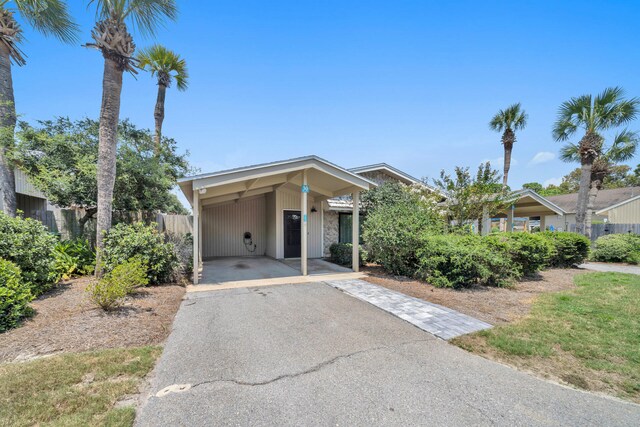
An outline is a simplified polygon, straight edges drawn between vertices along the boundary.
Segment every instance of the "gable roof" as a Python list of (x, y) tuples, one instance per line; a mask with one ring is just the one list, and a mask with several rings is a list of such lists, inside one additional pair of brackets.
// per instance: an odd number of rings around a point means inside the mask
[[(606, 189), (600, 190), (598, 193), (594, 203), (594, 210), (599, 211), (606, 209), (640, 195), (640, 187), (624, 187), (626, 188)], [(576, 211), (578, 193), (573, 193), (564, 195), (548, 196), (546, 199), (559, 206), (567, 213), (575, 213)]]
[(559, 215), (563, 215), (567, 212), (563, 208), (556, 204), (552, 201), (540, 195), (533, 190), (529, 189), (522, 189), (510, 193), (507, 199), (510, 203), (516, 203), (520, 200), (524, 199), (529, 198), (533, 200), (539, 204), (552, 211)]
[(388, 175), (406, 184), (423, 184), (422, 182), (414, 177), (404, 172), (385, 163), (377, 163), (379, 164), (367, 165), (349, 169), (350, 171), (358, 174), (363, 173), (369, 172), (382, 171)]

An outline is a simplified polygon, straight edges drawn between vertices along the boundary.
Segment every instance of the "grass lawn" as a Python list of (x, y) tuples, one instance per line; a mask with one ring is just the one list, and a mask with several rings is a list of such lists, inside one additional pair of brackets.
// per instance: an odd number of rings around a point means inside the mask
[(574, 290), (544, 294), (537, 298), (528, 316), (509, 324), (455, 339), (454, 343), (470, 351), (511, 364), (549, 378), (557, 379), (582, 389), (608, 393), (640, 403), (640, 275), (613, 273), (590, 273), (573, 277), (577, 286)]
[(149, 373), (161, 351), (160, 347), (147, 346), (138, 348), (114, 349), (81, 353), (72, 353), (54, 356), (23, 363), (10, 363), (0, 365), (0, 425), (22, 426), (41, 425), (68, 426), (104, 425), (113, 426), (129, 426), (133, 424), (136, 409), (132, 407), (114, 408), (114, 404), (126, 395), (137, 394), (142, 378)]

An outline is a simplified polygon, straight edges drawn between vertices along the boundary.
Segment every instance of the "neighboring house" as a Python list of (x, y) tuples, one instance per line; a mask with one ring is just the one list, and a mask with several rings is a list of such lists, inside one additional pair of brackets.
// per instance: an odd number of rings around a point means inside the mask
[[(420, 183), (417, 179), (386, 164), (379, 164), (347, 170), (314, 155), (299, 158), (244, 167), (183, 178), (177, 182), (193, 208), (194, 222), (194, 265), (207, 258), (236, 256), (266, 256), (277, 259), (300, 258), (302, 274), (306, 274), (306, 259), (326, 257), (330, 244), (341, 241), (352, 241), (360, 235), (353, 231), (352, 221), (354, 209), (358, 211), (361, 192), (374, 188), (377, 184), (392, 180), (409, 185)], [(358, 256), (357, 245), (353, 258)]]
[[(44, 221), (47, 215), (48, 205), (46, 197), (43, 193), (30, 183), (25, 173), (18, 169), (15, 169), (15, 184), (17, 204), (17, 209), (23, 212), (25, 217), (27, 217)], [(3, 210), (3, 201), (1, 196), (0, 199), (0, 210)]]
[[(610, 223), (625, 224), (640, 224), (640, 187), (625, 187), (627, 188), (605, 189), (599, 191), (595, 201), (592, 213), (592, 222), (601, 222), (606, 220)], [(563, 209), (567, 213), (563, 216), (555, 215), (549, 215), (545, 217), (545, 224), (547, 228), (552, 226), (557, 230), (570, 230), (571, 226), (576, 224), (575, 214), (577, 205), (578, 193), (573, 193), (564, 195), (550, 196), (545, 198)]]

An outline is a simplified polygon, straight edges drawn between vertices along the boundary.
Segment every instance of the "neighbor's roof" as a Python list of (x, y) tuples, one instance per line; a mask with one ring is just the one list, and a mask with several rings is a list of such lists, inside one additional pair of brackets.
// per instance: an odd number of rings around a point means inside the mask
[(379, 164), (367, 165), (349, 169), (350, 171), (358, 174), (362, 173), (378, 171), (384, 171), (389, 175), (407, 184), (422, 184), (422, 182), (414, 177), (404, 172), (385, 163), (377, 163)]
[[(624, 187), (626, 188), (608, 189), (599, 190), (594, 203), (594, 210), (601, 211), (627, 201), (630, 199), (640, 195), (640, 187)], [(575, 213), (576, 211), (578, 193), (572, 193), (570, 194), (551, 196), (545, 197), (551, 202), (561, 207), (566, 213)]]
[(528, 197), (532, 199), (536, 202), (559, 215), (563, 215), (567, 212), (563, 208), (547, 198), (540, 195), (533, 190), (529, 189), (522, 189), (520, 190), (514, 191), (506, 198), (512, 203), (513, 203), (525, 198)]

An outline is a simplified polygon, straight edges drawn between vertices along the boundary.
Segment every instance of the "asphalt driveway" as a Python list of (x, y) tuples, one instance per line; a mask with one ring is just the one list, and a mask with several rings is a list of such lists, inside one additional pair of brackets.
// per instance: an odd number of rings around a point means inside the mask
[(183, 303), (152, 381), (151, 395), (138, 414), (137, 424), (142, 426), (181, 425), (512, 425), (640, 426), (640, 406), (574, 390), (537, 379), (507, 367), (467, 353), (381, 310), (321, 283), (191, 293)]

